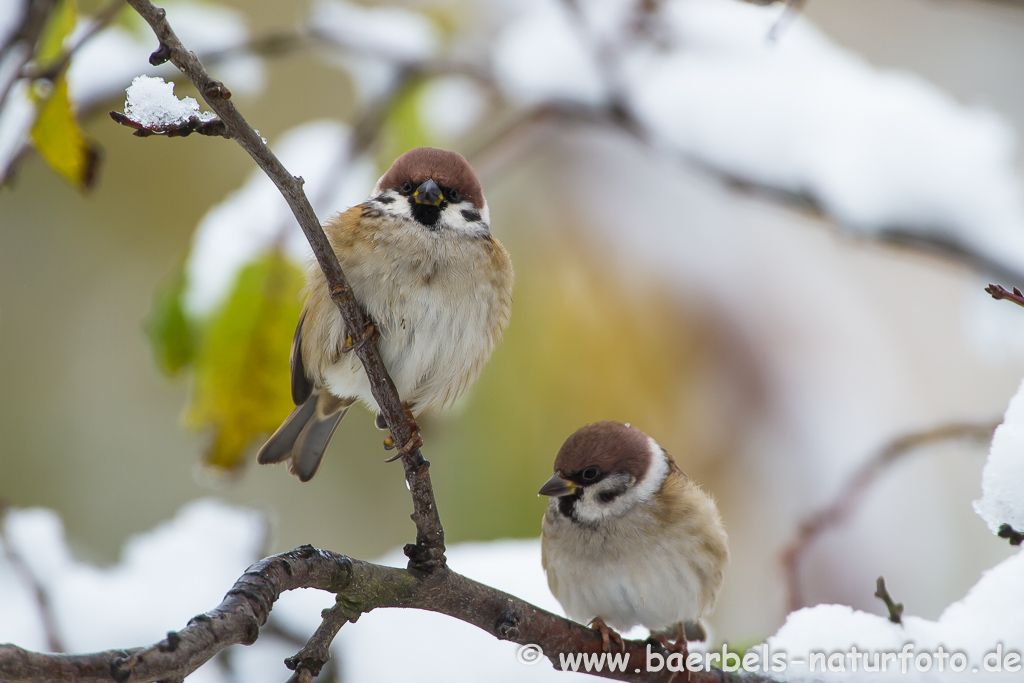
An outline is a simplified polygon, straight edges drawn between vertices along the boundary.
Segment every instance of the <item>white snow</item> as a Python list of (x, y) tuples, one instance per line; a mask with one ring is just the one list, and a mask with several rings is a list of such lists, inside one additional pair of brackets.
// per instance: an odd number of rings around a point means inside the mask
[(425, 86), (419, 97), (418, 103), (420, 119), (429, 130), (444, 140), (454, 140), (472, 128), (480, 119), (487, 107), (486, 95), (478, 84), (470, 78), (458, 76), (451, 76), (434, 79)]
[(0, 109), (0, 175), (4, 172), (23, 147), (28, 138), (28, 134), (35, 120), (36, 109), (30, 98), (28, 91), (28, 84), (23, 80), (13, 85), (4, 104)]
[[(478, 628), (443, 615), (417, 610), (393, 610), (381, 609), (363, 615), (356, 624), (342, 629), (337, 640), (345, 680), (368, 681), (399, 681), (415, 679), (420, 683), (445, 683), (462, 680), (481, 680), (481, 672), (485, 671), (487, 681), (517, 683), (524, 680), (553, 681), (581, 680), (584, 675), (556, 671), (546, 658), (531, 667), (516, 660), (517, 645), (496, 639)], [(448, 564), (454, 571), (509, 593), (557, 614), (562, 614), (561, 608), (549, 591), (541, 565), (539, 539), (457, 544), (447, 549)], [(380, 560), (381, 564), (404, 567), (408, 559), (397, 549)], [(416, 634), (402, 639), (402, 657), (394, 657), (395, 634)]]
[(22, 0), (16, 1), (0, 3), (0, 45), (3, 45), (10, 35), (14, 33), (23, 15), (27, 3)]
[[(305, 264), (312, 253), (307, 242), (285, 201), (272, 183), (261, 170), (255, 168), (244, 185), (208, 211), (197, 227), (186, 268), (187, 276), (184, 304), (190, 316), (201, 318), (215, 311), (229, 293), (240, 270), (279, 243), (283, 246), (286, 254), (299, 264)], [(304, 190), (322, 222), (335, 213), (364, 200), (375, 183), (377, 173), (371, 160), (365, 158), (353, 160), (349, 158), (349, 127), (337, 122), (323, 120), (310, 122), (289, 131), (270, 145), (290, 173), (304, 177)]]
[(959, 238), (991, 256), (1024, 264), (1024, 210), (1020, 177), (1013, 164), (1014, 134), (1006, 121), (991, 111), (959, 104), (952, 97), (913, 74), (875, 69), (862, 59), (836, 46), (803, 17), (795, 19), (776, 43), (764, 39), (781, 10), (722, 0), (694, 0), (668, 4), (668, 17), (679, 47), (666, 55), (652, 52), (634, 55), (627, 78), (636, 114), (665, 144), (742, 179), (815, 197), (842, 225), (869, 232), (897, 226), (920, 230), (928, 228)]
[[(60, 520), (54, 512), (41, 509), (13, 510), (5, 519), (6, 536), (50, 597), (60, 634), (69, 650), (79, 652), (152, 643), (216, 605), (250, 563), (261, 555), (266, 528), (261, 515), (210, 499), (187, 503), (174, 519), (127, 541), (118, 565), (101, 569), (73, 558), (67, 547)], [(788, 669), (771, 675), (781, 681), (861, 681), (846, 658), (846, 671), (811, 672), (792, 661), (817, 653), (847, 653), (854, 644), (859, 652), (898, 652), (910, 642), (915, 656), (928, 652), (963, 653), (970, 667), (984, 668), (985, 656), (1000, 646), (1006, 679), (1018, 676), (1008, 655), (1024, 644), (1024, 586), (1024, 553), (1017, 553), (985, 573), (965, 597), (949, 606), (936, 622), (905, 615), (902, 627), (884, 618), (838, 605), (821, 605), (792, 613), (778, 633), (767, 640), (768, 651), (787, 655)], [(457, 620), (425, 611), (378, 609), (342, 629), (332, 648), (347, 680), (401, 681), (414, 676), (423, 683), (479, 679), (479, 672), (486, 670), (490, 681), (561, 680), (580, 674), (557, 673), (545, 659), (527, 669), (515, 658), (518, 647)], [(456, 544), (448, 549), (449, 565), (456, 571), (556, 613), (562, 612), (545, 584), (538, 539)], [(37, 605), (22, 577), (14, 571), (4, 552), (0, 555), (0, 642), (13, 642), (31, 649), (46, 649)], [(195, 681), (247, 680), (257, 682), (278, 680), (285, 672), (281, 659), (294, 653), (295, 645), (266, 634), (252, 647), (232, 649), (229, 672), (213, 665), (198, 670)], [(283, 594), (270, 617), (295, 638), (304, 641), (320, 623), (320, 611), (333, 603), (330, 593), (304, 589)], [(902, 681), (946, 680), (956, 675), (918, 672), (912, 658), (906, 675), (897, 669), (871, 676)], [(404, 567), (405, 557), (397, 548), (379, 562)], [(402, 640), (403, 657), (394, 657), (395, 634), (416, 634)]]
[[(821, 605), (792, 612), (778, 633), (767, 641), (770, 653), (784, 652), (789, 662), (801, 659), (806, 661), (812, 652), (825, 653), (826, 659), (836, 653), (843, 653), (845, 671), (809, 671), (809, 663), (804, 665), (790, 664), (783, 672), (770, 672), (779, 681), (851, 681), (872, 680), (927, 681), (960, 680), (973, 676), (975, 680), (1020, 680), (1021, 669), (1012, 670), (1013, 660), (1008, 654), (1021, 652), (1024, 636), (1024, 583), (1020, 579), (1024, 574), (1024, 553), (1019, 552), (985, 573), (964, 598), (950, 605), (936, 622), (904, 615), (902, 626), (892, 623), (885, 617), (858, 611), (842, 605)], [(872, 665), (875, 653), (900, 652), (908, 642), (912, 647), (913, 658), (904, 674), (899, 660), (889, 663), (887, 671), (865, 674), (860, 664), (857, 672), (852, 671), (851, 658), (844, 657), (855, 646), (859, 652), (869, 651)], [(948, 660), (944, 672), (939, 672), (937, 661), (933, 656), (941, 646), (945, 653), (964, 653), (967, 665), (961, 674), (950, 670)], [(1000, 647), (1003, 672), (990, 672), (985, 667), (986, 656), (997, 651)], [(930, 660), (930, 671), (919, 671), (917, 659), (926, 653), (930, 656), (920, 661), (921, 669)], [(989, 658), (989, 666), (994, 666), (994, 658)]]
[(315, 0), (311, 7), (309, 22), (311, 27), (349, 49), (374, 57), (382, 57), (389, 61), (412, 62), (429, 58), (436, 53), (439, 41), (438, 31), (423, 14), (394, 7), (366, 7), (341, 0)]
[[(582, 22), (556, 0), (531, 1), (498, 33), (492, 52), (495, 76), (511, 102), (518, 107), (556, 101), (600, 104), (608, 83), (622, 88), (626, 105), (651, 134), (657, 147), (693, 158), (713, 168), (754, 183), (812, 197), (844, 227), (871, 233), (898, 226), (916, 232), (933, 232), (957, 239), (1000, 261), (1024, 266), (1024, 202), (1021, 177), (1014, 163), (1015, 134), (1004, 118), (988, 109), (964, 105), (913, 73), (876, 69), (860, 57), (836, 45), (804, 16), (796, 16), (775, 42), (767, 36), (785, 9), (782, 5), (763, 7), (735, 0), (667, 0), (656, 22), (660, 41), (635, 41), (628, 10), (637, 4), (623, 0), (580, 3)], [(596, 56), (602, 48), (612, 50), (622, 68), (602, 64)]]
[(340, 47), (343, 51), (331, 50), (326, 52), (327, 59), (345, 70), (352, 79), (358, 101), (365, 106), (391, 90), (397, 77), (399, 65), (426, 59), (436, 54), (440, 42), (439, 31), (426, 17), (419, 13), (395, 7), (365, 7), (341, 0), (315, 0), (311, 6), (307, 23), (310, 30), (323, 35)]
[(530, 106), (549, 101), (577, 102), (589, 105), (601, 104), (606, 98), (604, 85), (590, 45), (579, 22), (574, 19), (563, 2), (545, 1), (533, 3), (528, 11), (512, 21), (500, 34), (495, 42), (492, 54), (494, 73), (499, 85), (516, 106)]
[[(191, 617), (213, 608), (252, 561), (259, 556), (265, 534), (265, 524), (258, 513), (229, 506), (214, 500), (199, 500), (185, 505), (173, 519), (126, 542), (119, 565), (102, 569), (73, 558), (67, 548), (60, 519), (49, 509), (14, 510), (7, 514), (5, 528), (8, 539), (48, 594), (61, 638), (69, 651), (80, 652), (148, 644), (162, 639), (169, 630), (182, 628)], [(38, 613), (30, 593), (0, 552), (0, 623), (0, 642), (14, 642), (33, 649), (46, 649)]]
[(173, 93), (175, 84), (158, 77), (136, 76), (126, 91), (127, 97), (123, 111), (127, 117), (147, 127), (164, 127), (184, 124), (194, 117), (205, 122), (217, 117), (211, 112), (200, 112), (198, 101), (191, 97), (177, 98)]
[(975, 510), (986, 522), (992, 532), (997, 534), (1002, 523), (1008, 524), (1017, 532), (1024, 532), (1024, 380), (1006, 409), (1003, 423), (996, 429), (992, 442), (989, 456), (982, 474), (982, 498), (974, 503)]

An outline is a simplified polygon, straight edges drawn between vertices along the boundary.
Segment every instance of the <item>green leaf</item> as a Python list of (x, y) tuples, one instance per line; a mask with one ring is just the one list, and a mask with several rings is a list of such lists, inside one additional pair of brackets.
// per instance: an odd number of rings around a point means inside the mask
[(157, 365), (166, 376), (174, 376), (193, 361), (195, 350), (195, 340), (192, 328), (187, 319), (182, 304), (182, 297), (186, 282), (184, 267), (182, 262), (171, 277), (159, 287), (155, 295), (150, 315), (145, 323), (144, 330), (151, 344)]
[(62, 74), (53, 84), (52, 92), (42, 105), (38, 118), (30, 133), (33, 145), (48, 165), (82, 190), (87, 190), (92, 187), (99, 158), (98, 148), (88, 140), (75, 119), (69, 98), (66, 80)]
[(193, 428), (212, 430), (212, 440), (205, 457), (206, 463), (216, 468), (233, 469), (240, 465), (245, 450), (256, 436), (275, 430), (293, 408), (290, 391), (289, 362), (290, 344), (301, 307), (298, 296), (304, 281), (303, 272), (277, 250), (246, 266), (239, 275), (232, 293), (220, 310), (208, 322), (199, 339), (195, 350), (193, 394), (186, 415), (186, 423)]

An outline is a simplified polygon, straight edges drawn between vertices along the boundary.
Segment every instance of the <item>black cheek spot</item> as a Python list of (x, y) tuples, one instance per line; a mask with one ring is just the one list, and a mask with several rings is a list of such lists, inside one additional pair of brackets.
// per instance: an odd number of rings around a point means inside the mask
[(471, 222), (476, 222), (481, 219), (481, 215), (478, 211), (470, 209), (465, 209), (460, 212), (465, 220)]
[(387, 204), (393, 203), (395, 201), (395, 197), (382, 194), (375, 198), (378, 203)]
[(599, 501), (603, 504), (607, 504), (611, 502), (625, 492), (625, 489), (612, 489), (614, 490), (605, 491), (601, 492), (598, 496)]

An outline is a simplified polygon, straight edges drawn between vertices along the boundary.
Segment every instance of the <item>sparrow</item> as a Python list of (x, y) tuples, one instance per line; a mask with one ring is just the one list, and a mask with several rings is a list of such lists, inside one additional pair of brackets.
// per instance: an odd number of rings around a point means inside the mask
[[(622, 645), (618, 632), (640, 625), (650, 630), (653, 638), (667, 648), (684, 652), (686, 640), (703, 640), (706, 636), (700, 620), (711, 613), (723, 581), (723, 571), (728, 559), (727, 535), (714, 500), (684, 473), (656, 441), (634, 426), (612, 421), (599, 421), (580, 428), (564, 442), (554, 462), (554, 474), (538, 492), (551, 498), (542, 523), (542, 562), (550, 589), (569, 617), (600, 631), (606, 651), (612, 638)], [(670, 647), (667, 636), (676, 640)]]
[(491, 234), (489, 210), (479, 180), (466, 158), (455, 152), (422, 146), (400, 155), (377, 183), (368, 200), (334, 217), (323, 227), (355, 296), (371, 322), (367, 330), (347, 330), (316, 261), (310, 263), (306, 285), (307, 299), (299, 318), (291, 348), (291, 393), (296, 407), (256, 455), (260, 464), (287, 462), (290, 471), (305, 483), (316, 474), (331, 438), (348, 409), (359, 400), (377, 415), (377, 428), (386, 429), (359, 358), (349, 350), (373, 336), (410, 419), (424, 411), (450, 405), (477, 379), (510, 320), (513, 268), (507, 252)]

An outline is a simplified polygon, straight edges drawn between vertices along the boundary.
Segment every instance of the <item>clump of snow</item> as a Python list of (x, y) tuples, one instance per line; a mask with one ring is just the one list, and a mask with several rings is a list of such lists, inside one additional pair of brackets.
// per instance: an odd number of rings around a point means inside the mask
[[(193, 238), (193, 245), (186, 265), (187, 281), (184, 297), (185, 310), (194, 317), (202, 318), (216, 310), (230, 292), (240, 270), (278, 244), (295, 263), (306, 264), (311, 254), (308, 243), (285, 201), (267, 176), (255, 168), (244, 185), (207, 213), (200, 222)], [(373, 186), (377, 175), (372, 161), (366, 158), (351, 160), (349, 149), (349, 128), (341, 123), (323, 120), (306, 123), (286, 133), (270, 146), (292, 175), (301, 175), (305, 181), (304, 190), (321, 220), (326, 221), (332, 214), (364, 200)]]
[(1024, 532), (1024, 380), (1006, 409), (1003, 423), (996, 429), (991, 446), (989, 456), (982, 474), (982, 498), (974, 503), (974, 509), (986, 522), (992, 533), (998, 533), (1002, 524), (1007, 524), (1018, 532)]
[[(785, 653), (787, 665), (784, 671), (769, 673), (779, 681), (853, 681), (870, 680), (927, 681), (961, 680), (980, 672), (979, 680), (1020, 680), (1021, 649), (1024, 644), (1024, 600), (1024, 551), (1009, 558), (985, 573), (964, 598), (950, 605), (936, 622), (904, 615), (902, 627), (884, 617), (863, 612), (841, 605), (820, 605), (791, 613), (778, 633), (767, 641), (769, 653)], [(911, 655), (904, 673), (901, 660), (889, 661), (885, 671), (864, 673), (862, 657), (855, 672), (852, 665), (851, 648), (869, 653), (869, 664), (874, 666), (874, 653), (900, 653), (909, 643)], [(826, 661), (837, 653), (842, 653), (826, 671), (822, 671), (820, 660), (814, 673), (809, 671), (810, 653), (824, 653)], [(961, 674), (952, 670), (950, 654), (962, 653), (965, 665)], [(995, 667), (997, 647), (1001, 672), (989, 671)], [(944, 671), (938, 671), (938, 658), (942, 659), (945, 655)]]
[(125, 115), (132, 120), (147, 127), (164, 127), (184, 124), (194, 117), (204, 122), (217, 118), (213, 112), (200, 112), (198, 102), (192, 97), (177, 98), (173, 93), (175, 84), (171, 82), (165, 82), (162, 77), (136, 76), (126, 91)]
[[(265, 537), (265, 523), (259, 513), (229, 506), (214, 500), (199, 500), (185, 505), (173, 519), (126, 542), (119, 565), (103, 569), (74, 559), (67, 548), (60, 519), (53, 511), (41, 509), (12, 510), (5, 518), (6, 537), (47, 593), (61, 639), (70, 651), (82, 652), (150, 644), (164, 637), (167, 631), (183, 627), (192, 616), (212, 609), (259, 554)], [(32, 649), (46, 649), (38, 608), (28, 589), (0, 554), (0, 642), (13, 642)]]

